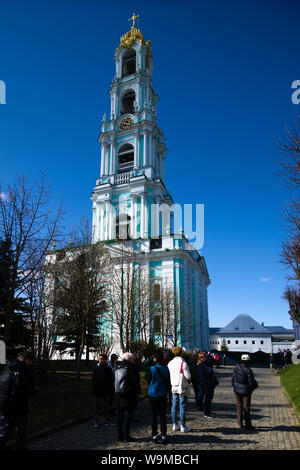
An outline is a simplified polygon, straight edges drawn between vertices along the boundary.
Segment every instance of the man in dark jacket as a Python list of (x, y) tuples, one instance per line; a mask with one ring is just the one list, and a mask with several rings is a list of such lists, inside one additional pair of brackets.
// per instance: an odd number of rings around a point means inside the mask
[(100, 406), (103, 410), (105, 419), (104, 425), (114, 425), (111, 420), (111, 411), (112, 397), (114, 394), (114, 385), (113, 372), (111, 368), (106, 363), (108, 357), (104, 354), (100, 354), (98, 363), (93, 372), (92, 378), (92, 382), (94, 395), (94, 419), (93, 424), (96, 429), (100, 426), (98, 422), (100, 411)]
[[(139, 379), (137, 376), (137, 369), (134, 363), (135, 359), (132, 353), (127, 352), (123, 354), (122, 362), (115, 372), (115, 394), (117, 410), (118, 441), (131, 442), (136, 440), (130, 436), (130, 425), (132, 420), (132, 416), (138, 400), (138, 395), (140, 392), (140, 386)], [(127, 392), (120, 392), (119, 374), (119, 369), (126, 369), (126, 384)]]
[(5, 412), (7, 423), (7, 427), (5, 441), (9, 437), (13, 429), (16, 428), (17, 432), (16, 447), (17, 450), (25, 450), (28, 424), (29, 402), (29, 398), (33, 397), (37, 394), (38, 389), (35, 383), (35, 379), (32, 367), (34, 356), (31, 352), (26, 351), (19, 354), (18, 359), (9, 363), (8, 368), (11, 374), (9, 388), (9, 395)]
[(233, 385), (237, 404), (237, 416), (238, 426), (241, 430), (243, 427), (243, 417), (245, 422), (245, 429), (250, 431), (251, 430), (255, 430), (251, 423), (250, 409), (251, 401), (251, 394), (258, 386), (252, 371), (249, 366), (250, 356), (246, 354), (242, 354), (240, 363), (236, 366), (235, 366), (232, 378), (232, 387)]

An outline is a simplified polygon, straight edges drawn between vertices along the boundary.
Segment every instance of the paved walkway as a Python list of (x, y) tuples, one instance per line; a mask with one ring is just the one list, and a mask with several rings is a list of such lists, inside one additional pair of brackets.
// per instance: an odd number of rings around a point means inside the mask
[[(300, 427), (298, 419), (281, 388), (278, 377), (268, 369), (253, 368), (254, 374), (259, 384), (259, 388), (252, 394), (252, 424), (257, 428), (257, 432), (249, 432), (237, 430), (235, 400), (230, 381), (233, 368), (229, 367), (216, 370), (220, 383), (215, 392), (212, 409), (215, 415), (214, 419), (203, 418), (203, 413), (196, 410), (193, 397), (190, 397), (187, 409), (187, 425), (192, 428), (192, 432), (187, 434), (172, 431), (170, 413), (168, 413), (168, 426), (169, 444), (162, 448), (168, 450), (235, 450), (300, 450)], [(139, 408), (136, 413), (137, 422), (133, 424), (131, 435), (139, 440), (134, 443), (120, 443), (116, 441), (116, 427), (101, 426), (98, 430), (94, 429), (90, 420), (83, 423), (34, 441), (28, 446), (29, 450), (82, 450), (139, 449), (143, 450), (156, 449), (162, 449), (161, 445), (156, 445), (149, 441), (151, 437), (150, 415), (148, 401), (144, 400), (139, 404)]]

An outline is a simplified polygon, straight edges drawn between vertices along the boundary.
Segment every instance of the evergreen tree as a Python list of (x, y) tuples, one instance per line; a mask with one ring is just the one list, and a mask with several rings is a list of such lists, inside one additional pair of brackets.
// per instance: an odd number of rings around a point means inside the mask
[(11, 351), (19, 347), (27, 347), (29, 343), (30, 333), (28, 322), (26, 320), (29, 314), (29, 307), (25, 299), (14, 295), (17, 290), (14, 288), (18, 285), (19, 277), (15, 278), (13, 272), (15, 259), (10, 240), (4, 240), (0, 239), (0, 336), (3, 340), (4, 332), (4, 327), (8, 314), (12, 310), (10, 335), (6, 343), (7, 350)]

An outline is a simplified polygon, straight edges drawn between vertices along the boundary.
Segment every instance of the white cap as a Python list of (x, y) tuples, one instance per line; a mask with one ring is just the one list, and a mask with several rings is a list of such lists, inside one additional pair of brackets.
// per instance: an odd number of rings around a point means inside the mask
[(250, 361), (250, 356), (248, 354), (244, 354), (241, 356), (241, 360), (244, 361)]

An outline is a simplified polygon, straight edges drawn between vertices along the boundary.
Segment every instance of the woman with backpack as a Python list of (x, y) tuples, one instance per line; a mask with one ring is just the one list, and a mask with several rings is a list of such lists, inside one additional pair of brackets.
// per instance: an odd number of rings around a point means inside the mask
[[(167, 366), (163, 365), (163, 355), (161, 351), (159, 351), (153, 354), (153, 363), (149, 368), (146, 375), (146, 380), (149, 385), (148, 392), (148, 397), (150, 405), (152, 417), (152, 438), (153, 442), (167, 444), (167, 424), (166, 420), (167, 398), (170, 388), (170, 374)], [(158, 415), (160, 419), (161, 436), (158, 435)]]
[(241, 356), (241, 360), (239, 364), (235, 366), (233, 374), (231, 381), (236, 399), (237, 405), (237, 417), (238, 425), (239, 429), (243, 429), (243, 418), (245, 422), (245, 429), (250, 431), (255, 430), (251, 423), (250, 409), (251, 401), (251, 395), (258, 385), (254, 377), (253, 372), (249, 367), (250, 357), (248, 354), (244, 354)]

